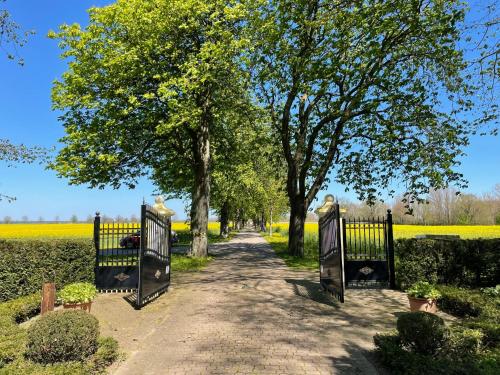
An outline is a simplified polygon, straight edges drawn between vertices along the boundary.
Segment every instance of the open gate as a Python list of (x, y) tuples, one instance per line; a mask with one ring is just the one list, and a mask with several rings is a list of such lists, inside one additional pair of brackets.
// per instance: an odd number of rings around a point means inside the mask
[(142, 204), (141, 213), (141, 240), (139, 264), (139, 278), (137, 294), (137, 305), (140, 307), (156, 297), (167, 289), (170, 283), (171, 233), (171, 224), (170, 219), (165, 216), (161, 215), (151, 207)]
[(340, 218), (339, 207), (336, 202), (326, 215), (319, 219), (319, 240), (320, 282), (323, 288), (337, 297), (343, 303), (345, 288), (395, 288), (394, 253), (392, 222), (392, 215), (389, 209), (386, 217), (380, 218), (346, 219)]
[(171, 247), (170, 234), (171, 224), (169, 218), (161, 215), (148, 205), (141, 205), (141, 223), (102, 223), (98, 213), (94, 221), (94, 242), (96, 254), (95, 261), (95, 283), (98, 290), (108, 292), (136, 292), (135, 304), (139, 308), (167, 289), (170, 282), (170, 269)]
[(338, 204), (334, 204), (328, 213), (319, 219), (319, 236), (320, 252), (319, 256), (320, 270), (320, 282), (322, 287), (334, 295), (342, 302), (344, 302), (344, 290), (345, 286), (343, 257), (340, 218), (339, 208)]

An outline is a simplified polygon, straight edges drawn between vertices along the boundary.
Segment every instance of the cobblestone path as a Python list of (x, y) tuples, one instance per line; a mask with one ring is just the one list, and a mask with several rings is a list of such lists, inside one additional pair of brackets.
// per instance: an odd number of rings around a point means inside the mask
[[(377, 370), (371, 362), (372, 336), (377, 332), (394, 327), (395, 313), (407, 310), (403, 293), (386, 290), (349, 290), (343, 305), (321, 292), (317, 273), (290, 270), (274, 253), (264, 239), (254, 232), (241, 232), (230, 242), (213, 246), (210, 251), (217, 257), (206, 269), (200, 272), (183, 274), (175, 277), (170, 291), (141, 311), (114, 317), (104, 321), (104, 331), (117, 331), (128, 324), (135, 328), (122, 333), (120, 343), (129, 353), (127, 359), (113, 370), (115, 374), (357, 374), (376, 374)], [(112, 314), (112, 300), (97, 303), (97, 315)]]

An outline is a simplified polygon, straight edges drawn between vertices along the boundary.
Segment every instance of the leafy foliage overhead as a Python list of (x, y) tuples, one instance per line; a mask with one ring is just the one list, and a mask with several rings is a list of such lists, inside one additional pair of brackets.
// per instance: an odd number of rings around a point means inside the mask
[(467, 183), (454, 168), (471, 132), (476, 130), (470, 120), (474, 107), (472, 97), (476, 89), (464, 76), (467, 65), (458, 43), (465, 10), (462, 2), (453, 0), (337, 1), (312, 0), (256, 0), (254, 4), (252, 66), (259, 99), (268, 108), (275, 129), (281, 140), (289, 174), (289, 197), (302, 196), (307, 208), (320, 189), (331, 179), (355, 190), (361, 200), (373, 201), (383, 191), (392, 191), (395, 183), (403, 181), (409, 200), (419, 199), (433, 187), (438, 188), (454, 183), (462, 188)]
[[(53, 166), (61, 176), (68, 177), (75, 184), (88, 183), (93, 187), (112, 186), (116, 188), (123, 184), (133, 189), (141, 176), (151, 176), (156, 182), (161, 181), (163, 191), (180, 194), (191, 188), (193, 173), (193, 133), (200, 122), (203, 110), (199, 101), (208, 95), (216, 125), (229, 106), (236, 107), (240, 104), (240, 67), (233, 61), (245, 42), (238, 35), (239, 22), (245, 11), (236, 1), (165, 0), (143, 1), (120, 0), (110, 6), (90, 9), (90, 25), (84, 30), (78, 24), (62, 26), (59, 33), (51, 32), (50, 36), (58, 39), (64, 52), (62, 56), (69, 59), (69, 68), (55, 84), (53, 91), (54, 108), (65, 111), (61, 118), (67, 134), (62, 140), (66, 146), (59, 154)], [(215, 126), (210, 132), (217, 133)]]

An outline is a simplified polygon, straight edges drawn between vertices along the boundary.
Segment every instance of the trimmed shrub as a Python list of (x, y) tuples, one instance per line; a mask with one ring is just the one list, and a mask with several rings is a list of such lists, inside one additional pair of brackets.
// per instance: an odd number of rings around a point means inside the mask
[(500, 239), (472, 239), (468, 240), (452, 239), (398, 239), (395, 243), (395, 253), (397, 261), (396, 268), (396, 282), (401, 289), (406, 289), (411, 285), (419, 281), (427, 281), (433, 284), (450, 284), (475, 288), (485, 286), (495, 286), (500, 278)]
[(438, 288), (441, 293), (441, 297), (438, 301), (438, 305), (440, 309), (452, 315), (463, 318), (464, 317), (478, 317), (483, 311), (488, 303), (485, 297), (478, 292), (468, 289), (459, 288), (451, 286), (440, 285)]
[(480, 374), (485, 375), (498, 375), (500, 372), (500, 348), (496, 348), (498, 349), (493, 350), (483, 353), (478, 357), (477, 362), (477, 367)]
[(24, 321), (37, 314), (40, 308), (40, 296), (37, 294), (23, 297), (4, 303), (0, 303), (0, 368), (13, 361), (23, 352), (25, 346), (26, 336), (26, 332), (16, 324)]
[(447, 331), (443, 319), (433, 314), (421, 311), (416, 312), (404, 313), (397, 319), (397, 328), (402, 345), (412, 351), (419, 354), (432, 355), (436, 354), (438, 350), (442, 347), (446, 339)]
[(96, 352), (98, 345), (98, 338), (99, 330), (97, 318), (81, 310), (67, 311), (52, 312), (43, 316), (29, 327), (28, 332), (26, 351), (26, 356), (33, 361), (40, 363), (54, 363), (68, 361), (83, 361)]
[(17, 375), (21, 374), (38, 375), (77, 375), (104, 374), (107, 366), (111, 365), (118, 357), (118, 344), (113, 338), (108, 337), (104, 338), (99, 338), (98, 348), (95, 354), (91, 356), (87, 362), (79, 362), (75, 361), (67, 362), (61, 362), (53, 364), (41, 364), (34, 362), (24, 360), (20, 358), (6, 366), (0, 371), (2, 375)]
[(91, 240), (75, 240), (0, 240), (0, 302), (10, 300), (22, 296), (34, 293), (39, 291), (44, 281), (50, 280), (55, 282), (58, 289), (67, 284), (75, 282), (94, 282), (95, 251)]
[(471, 356), (479, 354), (480, 352), (484, 335), (481, 330), (465, 328), (458, 326), (450, 330), (449, 336), (448, 336), (444, 350), (446, 355), (454, 359), (461, 359), (465, 356)]
[(375, 353), (382, 364), (389, 369), (391, 374), (396, 375), (421, 375), (425, 374), (442, 375), (468, 375), (477, 374), (474, 362), (468, 363), (453, 360), (443, 357), (442, 358), (411, 352), (403, 348), (402, 343), (397, 333), (387, 333), (383, 334), (378, 334), (374, 336), (374, 341), (376, 349)]
[(482, 319), (478, 318), (478, 319), (469, 320), (464, 322), (464, 326), (473, 329), (482, 331), (483, 337), (483, 346), (490, 348), (500, 348), (500, 325), (498, 322), (494, 322), (487, 319)]
[(500, 298), (500, 284), (493, 287), (483, 288), (481, 289), (481, 293), (482, 293), (489, 297), (494, 298)]

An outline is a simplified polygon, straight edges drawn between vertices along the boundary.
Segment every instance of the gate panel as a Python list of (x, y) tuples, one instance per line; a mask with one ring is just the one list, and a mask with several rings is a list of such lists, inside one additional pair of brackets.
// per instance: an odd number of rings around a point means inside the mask
[(141, 210), (141, 225), (139, 271), (139, 275), (137, 299), (137, 306), (141, 307), (167, 289), (170, 283), (170, 260), (171, 256), (170, 225), (171, 227), (170, 219), (157, 213), (152, 207), (146, 205), (142, 205)]
[(334, 295), (342, 302), (344, 302), (344, 270), (340, 224), (339, 208), (338, 204), (334, 204), (329, 212), (319, 220), (319, 234), (320, 254), (319, 258), (320, 266), (320, 282), (322, 287)]
[(389, 287), (394, 288), (394, 255), (392, 235), (392, 217), (389, 209), (387, 218), (367, 218), (357, 219), (353, 218), (345, 219), (344, 223), (345, 275), (346, 287), (374, 287), (378, 288)]
[(99, 213), (97, 214), (94, 221), (94, 243), (96, 252), (95, 263), (95, 284), (97, 289), (103, 291), (121, 291), (134, 290), (137, 288), (138, 278), (139, 239), (140, 231), (138, 223), (101, 223)]

